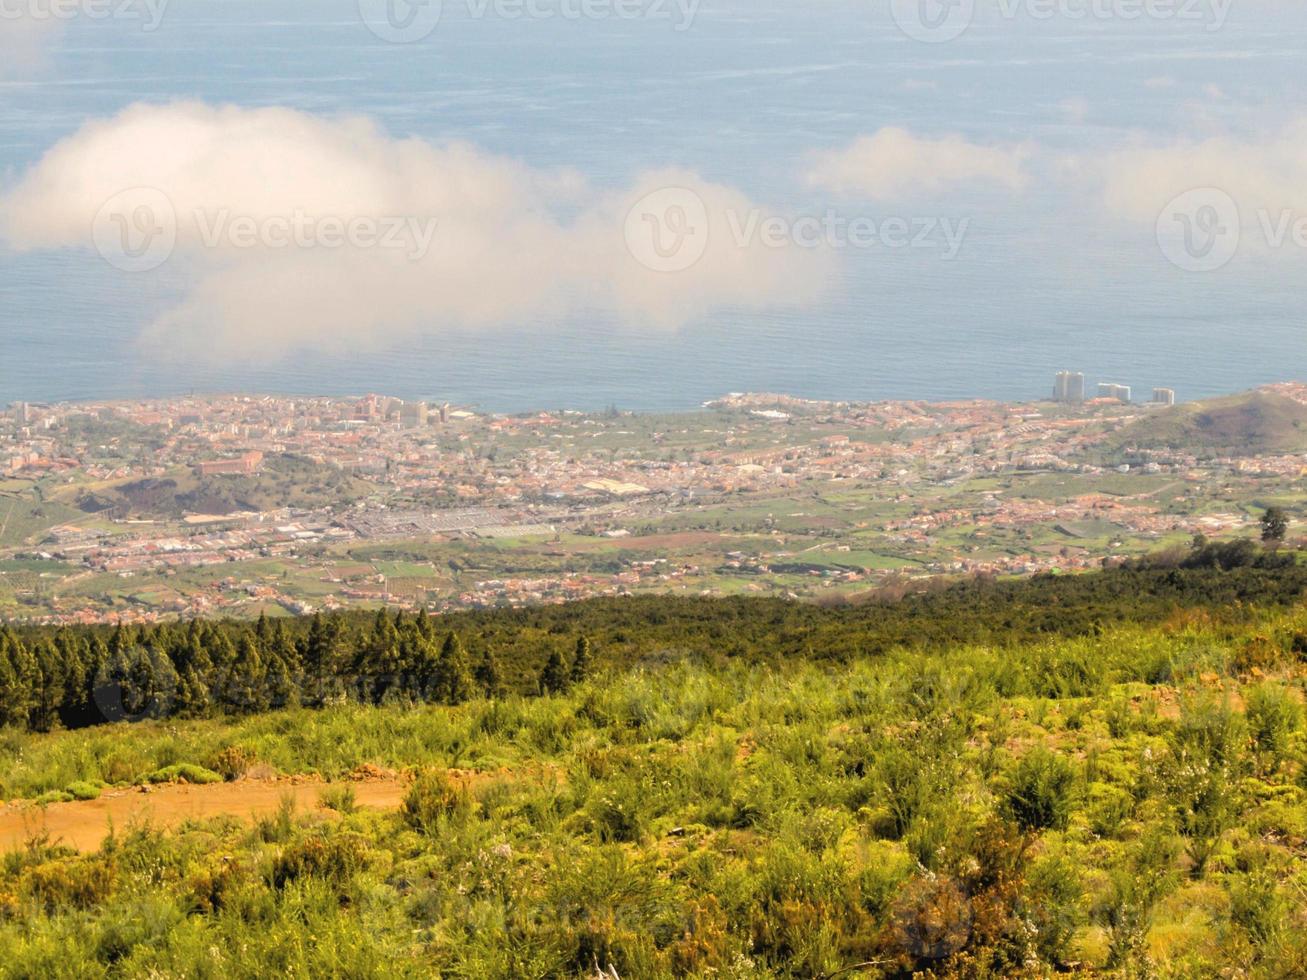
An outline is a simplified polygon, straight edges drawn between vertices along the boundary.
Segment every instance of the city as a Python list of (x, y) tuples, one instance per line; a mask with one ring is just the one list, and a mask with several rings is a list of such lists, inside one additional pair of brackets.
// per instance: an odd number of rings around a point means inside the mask
[[(1266, 501), (1299, 506), (1307, 453), (1291, 426), (1265, 440), (1146, 439), (1151, 427), (1181, 412), (1170, 389), (1158, 388), (1149, 403), (1131, 404), (1129, 389), (1108, 383), (1086, 400), (1082, 375), (1062, 372), (1050, 401), (1012, 405), (990, 401), (853, 403), (812, 401), (772, 394), (732, 394), (685, 414), (542, 412), (508, 417), (372, 394), (358, 399), (237, 396), (14, 406), (0, 428), (0, 613), (32, 623), (142, 622), (210, 614), (290, 614), (380, 604), (444, 611), (655, 591), (707, 595), (756, 594), (835, 599), (930, 577), (1075, 572), (1203, 537), (1250, 535)], [(1281, 383), (1238, 398), (1273, 430), (1281, 414), (1307, 416), (1307, 386)]]

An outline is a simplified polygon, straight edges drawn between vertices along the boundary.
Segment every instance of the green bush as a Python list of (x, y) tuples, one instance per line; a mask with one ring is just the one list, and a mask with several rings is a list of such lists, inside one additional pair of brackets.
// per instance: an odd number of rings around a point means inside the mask
[(324, 787), (319, 796), (320, 805), (327, 809), (346, 815), (353, 813), (357, 805), (357, 795), (353, 786), (349, 784), (340, 784)]
[(1003, 800), (1006, 813), (1025, 831), (1038, 831), (1051, 828), (1064, 829), (1067, 825), (1071, 811), (1075, 774), (1066, 759), (1042, 747), (1030, 751), (1021, 759), (1011, 777)]
[(413, 828), (429, 835), (437, 834), (447, 823), (460, 821), (470, 815), (474, 805), (466, 784), (455, 783), (444, 770), (427, 769), (418, 774), (403, 800), (402, 811), (405, 820)]
[(1246, 700), (1246, 717), (1250, 734), (1258, 750), (1266, 761), (1265, 767), (1272, 770), (1279, 767), (1286, 759), (1294, 736), (1301, 726), (1302, 707), (1284, 685), (1267, 682), (1252, 689)]
[(152, 784), (169, 783), (211, 784), (224, 781), (220, 774), (195, 764), (187, 763), (178, 763), (155, 770), (145, 777), (145, 781)]
[(275, 888), (284, 889), (288, 884), (310, 877), (320, 879), (336, 887), (342, 887), (366, 867), (371, 848), (366, 838), (359, 834), (347, 832), (313, 834), (286, 847), (273, 862), (272, 879)]
[(96, 799), (102, 794), (102, 788), (100, 784), (87, 781), (77, 781), (69, 784), (67, 791), (75, 800), (88, 801)]
[(232, 745), (220, 750), (214, 757), (210, 768), (218, 773), (227, 781), (233, 781), (241, 778), (247, 774), (257, 761), (255, 754), (247, 748), (237, 745)]

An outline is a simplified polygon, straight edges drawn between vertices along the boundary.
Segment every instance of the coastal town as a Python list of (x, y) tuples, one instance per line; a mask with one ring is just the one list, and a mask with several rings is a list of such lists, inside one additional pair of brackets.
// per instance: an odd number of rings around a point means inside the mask
[[(512, 416), (372, 394), (357, 398), (229, 396), (11, 406), (0, 421), (0, 618), (43, 623), (140, 622), (205, 614), (286, 614), (381, 603), (440, 611), (657, 591), (831, 598), (926, 577), (1074, 572), (1202, 537), (1251, 535), (1268, 501), (1301, 513), (1307, 449), (1288, 422), (1280, 439), (1148, 439), (1148, 433), (1193, 410), (1165, 396), (1139, 404), (1113, 389), (1100, 398), (1072, 398), (1061, 374), (1053, 400), (1024, 403), (982, 401), (845, 403), (767, 394), (731, 394), (683, 414), (555, 411)], [(1307, 413), (1307, 385), (1281, 384), (1249, 393), (1268, 426)]]

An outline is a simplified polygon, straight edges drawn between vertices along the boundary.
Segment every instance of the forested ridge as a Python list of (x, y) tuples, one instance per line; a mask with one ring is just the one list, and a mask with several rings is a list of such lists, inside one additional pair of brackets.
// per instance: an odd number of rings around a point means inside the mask
[(288, 706), (315, 706), (347, 700), (370, 703), (405, 701), (457, 704), (479, 695), (555, 691), (592, 669), (693, 658), (715, 661), (738, 658), (777, 662), (795, 658), (834, 660), (955, 644), (1016, 644), (1047, 636), (1089, 635), (1113, 624), (1158, 622), (1182, 610), (1201, 608), (1232, 621), (1251, 608), (1279, 607), (1294, 602), (1307, 591), (1307, 567), (1269, 555), (1239, 566), (1158, 567), (1142, 562), (1081, 576), (1043, 576), (1022, 580), (969, 579), (897, 597), (871, 596), (862, 603), (827, 606), (764, 598), (639, 597), (600, 599), (564, 605), (470, 612), (437, 617), (380, 611), (283, 619), (192, 621), (142, 627), (0, 628), (0, 725), (41, 731), (121, 720), (251, 713)]

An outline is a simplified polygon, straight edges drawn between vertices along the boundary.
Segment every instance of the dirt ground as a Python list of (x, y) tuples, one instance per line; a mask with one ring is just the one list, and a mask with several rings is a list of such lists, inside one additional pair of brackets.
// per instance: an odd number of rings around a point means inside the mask
[[(321, 811), (320, 796), (328, 782), (299, 777), (278, 779), (244, 779), (236, 782), (204, 785), (179, 784), (106, 790), (97, 800), (48, 804), (43, 807), (24, 802), (0, 806), (0, 853), (20, 848), (31, 836), (48, 833), (52, 841), (83, 851), (95, 851), (113, 828), (120, 832), (145, 823), (158, 828), (173, 828), (188, 820), (226, 815), (249, 820), (275, 813), (286, 796), (294, 799), (298, 813)], [(402, 776), (386, 776), (333, 784), (353, 787), (358, 807), (386, 809), (399, 807), (409, 782)]]

